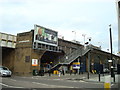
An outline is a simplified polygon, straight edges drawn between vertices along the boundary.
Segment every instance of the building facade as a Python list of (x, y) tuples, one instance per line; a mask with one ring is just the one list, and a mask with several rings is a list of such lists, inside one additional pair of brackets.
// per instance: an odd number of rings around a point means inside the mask
[[(34, 43), (34, 30), (31, 30), (31, 31), (20, 33), (17, 34), (16, 44), (15, 48), (3, 47), (2, 45), (2, 65), (6, 66), (12, 70), (13, 74), (18, 75), (28, 76), (29, 75), (33, 75), (33, 71), (36, 70), (44, 70), (44, 72), (47, 72), (49, 70), (53, 70), (51, 71), (58, 70), (62, 65), (65, 69), (65, 73), (69, 73), (71, 69), (71, 67), (73, 67), (73, 71), (84, 72), (88, 72), (86, 71), (92, 72), (92, 70), (96, 70), (97, 72), (100, 70), (98, 66), (101, 65), (101, 73), (103, 70), (103, 68), (109, 68), (110, 70), (110, 65), (112, 65), (108, 63), (108, 61), (110, 58), (110, 53), (103, 51), (98, 47), (96, 47), (92, 45), (88, 45), (85, 47), (79, 43), (76, 43), (62, 39), (58, 39), (57, 47), (56, 45), (51, 45), (43, 43)], [(114, 66), (116, 67), (117, 64), (120, 64), (120, 57), (115, 55), (113, 55)]]

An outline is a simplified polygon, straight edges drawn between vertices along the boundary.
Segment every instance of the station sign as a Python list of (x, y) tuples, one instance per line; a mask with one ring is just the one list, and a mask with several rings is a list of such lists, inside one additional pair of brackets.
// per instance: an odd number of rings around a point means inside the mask
[(73, 62), (73, 66), (72, 64), (73, 68), (74, 69), (80, 69), (80, 62)]
[(54, 31), (50, 29), (48, 29), (38, 25), (34, 25), (34, 42), (35, 42), (48, 45), (57, 46), (58, 46), (58, 32), (56, 31)]

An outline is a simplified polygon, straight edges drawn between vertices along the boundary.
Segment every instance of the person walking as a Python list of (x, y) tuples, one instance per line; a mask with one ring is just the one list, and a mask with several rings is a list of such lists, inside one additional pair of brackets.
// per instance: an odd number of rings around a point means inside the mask
[(70, 76), (72, 73), (73, 68), (71, 64), (70, 69)]
[(51, 76), (51, 70), (48, 70), (49, 76)]

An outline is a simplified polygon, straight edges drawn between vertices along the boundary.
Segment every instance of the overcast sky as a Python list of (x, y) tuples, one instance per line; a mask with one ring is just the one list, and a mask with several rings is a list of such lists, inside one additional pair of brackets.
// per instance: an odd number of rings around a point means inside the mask
[[(37, 24), (44, 27), (49, 28), (53, 30), (58, 31), (59, 36), (64, 36), (65, 40), (69, 40), (70, 41), (74, 39), (81, 42), (82, 45), (83, 43), (84, 38), (83, 40), (82, 34), (86, 34), (86, 41), (88, 41), (87, 37), (92, 37), (91, 45), (92, 44), (98, 46), (102, 45), (102, 49), (106, 51), (106, 50), (110, 48), (109, 41), (109, 24), (112, 24), (113, 45), (113, 52), (117, 54), (118, 47), (118, 43), (117, 14), (116, 5), (115, 0), (0, 0), (0, 32), (2, 32), (15, 35), (22, 32), (29, 31), (34, 28), (34, 24)], [(76, 33), (76, 39), (75, 37), (75, 33), (71, 32), (73, 31), (77, 32)]]

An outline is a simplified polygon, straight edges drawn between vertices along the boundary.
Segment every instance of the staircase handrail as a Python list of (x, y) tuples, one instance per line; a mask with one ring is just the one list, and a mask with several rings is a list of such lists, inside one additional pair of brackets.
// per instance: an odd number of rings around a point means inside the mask
[[(83, 47), (79, 48), (71, 53), (67, 55), (63, 56), (61, 59), (60, 58), (58, 62), (57, 60), (54, 64), (53, 68), (58, 65), (61, 64), (69, 64), (70, 63), (80, 56), (83, 56), (84, 55), (92, 49), (90, 47), (82, 48)], [(68, 57), (66, 60), (66, 56)]]

